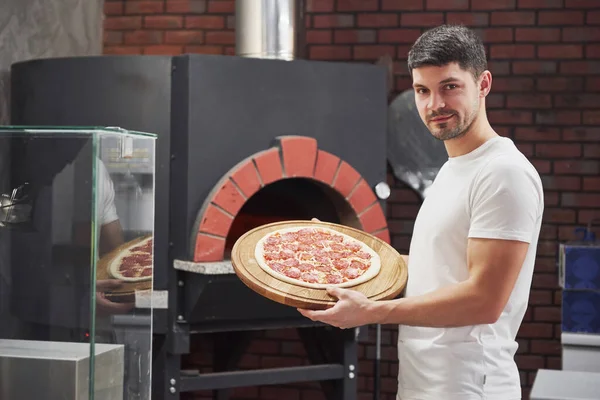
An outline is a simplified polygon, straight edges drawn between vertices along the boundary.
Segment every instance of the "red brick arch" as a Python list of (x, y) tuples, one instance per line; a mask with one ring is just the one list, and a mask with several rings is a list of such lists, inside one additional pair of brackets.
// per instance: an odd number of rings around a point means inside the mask
[(235, 217), (247, 200), (266, 185), (286, 178), (304, 178), (316, 180), (329, 186), (342, 196), (350, 206), (358, 218), (361, 229), (378, 237), (389, 243), (390, 237), (384, 212), (368, 182), (349, 164), (331, 153), (318, 149), (317, 141), (313, 138), (301, 136), (281, 136), (274, 147), (257, 153), (245, 159), (232, 168), (218, 183), (208, 197), (199, 213), (196, 225), (197, 229), (193, 246), (193, 260), (196, 262), (223, 261), (226, 239)]

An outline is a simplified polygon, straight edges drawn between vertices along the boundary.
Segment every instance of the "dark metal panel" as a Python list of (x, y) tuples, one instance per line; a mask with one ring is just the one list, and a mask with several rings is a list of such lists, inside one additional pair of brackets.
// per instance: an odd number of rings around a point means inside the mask
[(339, 364), (322, 364), (324, 365), (290, 367), (242, 371), (208, 373), (193, 377), (182, 377), (180, 391), (185, 392), (213, 389), (229, 388), (251, 386), (283, 384), (295, 382), (330, 380), (339, 379), (343, 378), (344, 372), (344, 367)]

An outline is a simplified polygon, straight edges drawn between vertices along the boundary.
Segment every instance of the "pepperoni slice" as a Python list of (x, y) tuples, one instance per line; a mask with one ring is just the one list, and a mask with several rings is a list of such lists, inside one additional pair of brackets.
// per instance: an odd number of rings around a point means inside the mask
[(360, 275), (360, 271), (356, 268), (351, 267), (346, 269), (342, 272), (344, 276), (350, 279), (353, 279), (359, 276)]
[(367, 260), (371, 259), (371, 254), (368, 253), (363, 251), (361, 251), (356, 254), (357, 257)]
[(299, 261), (297, 259), (293, 258), (287, 258), (283, 263), (285, 266), (290, 267), (296, 267), (299, 265)]
[(328, 256), (332, 259), (340, 259), (344, 257), (343, 254), (342, 254), (338, 252), (332, 251), (328, 253)]
[(300, 254), (299, 258), (302, 260), (310, 260), (313, 256), (309, 253), (303, 253), (301, 254)]
[(338, 284), (342, 282), (342, 277), (338, 275), (328, 274), (327, 276), (326, 274), (326, 279), (327, 283), (334, 284)]
[(297, 279), (298, 278), (301, 276), (301, 272), (298, 268), (294, 267), (290, 267), (292, 268), (288, 268), (284, 273), (286, 276)]
[(344, 237), (336, 234), (337, 235), (332, 235), (331, 240), (336, 241), (334, 242), (342, 243), (344, 241)]
[(279, 250), (279, 248), (277, 245), (271, 244), (267, 244), (263, 246), (265, 252), (275, 252)]
[(282, 245), (283, 249), (284, 249), (292, 251), (297, 251), (298, 249), (298, 245), (295, 243), (291, 242), (287, 242), (283, 244)]
[(297, 248), (300, 251), (310, 251), (312, 247), (307, 244), (302, 244), (302, 243), (298, 245)]
[(311, 228), (303, 228), (298, 231), (298, 234), (305, 235), (311, 235), (315, 233), (316, 231), (315, 229)]
[(148, 277), (146, 276), (151, 276), (152, 274), (152, 268), (146, 268), (142, 271), (141, 276)]
[(332, 269), (331, 265), (325, 264), (317, 264), (316, 266), (315, 264), (315, 269), (319, 270), (320, 271), (328, 273), (332, 271)]
[(332, 261), (333, 265), (338, 269), (343, 269), (347, 268), (350, 264), (348, 260), (338, 259)]
[(276, 272), (282, 273), (284, 272), (286, 268), (283, 264), (277, 262), (273, 262), (268, 265)]
[(361, 250), (362, 247), (359, 244), (355, 243), (348, 243), (347, 245), (346, 243), (346, 248), (351, 251), (353, 252), (357, 252), (357, 251)]
[(312, 270), (314, 268), (313, 265), (306, 263), (300, 263), (297, 267), (300, 271), (304, 272)]
[(281, 251), (279, 254), (281, 258), (282, 259), (286, 259), (293, 258), (295, 254), (294, 253), (293, 251), (289, 250), (286, 249), (286, 250)]
[(272, 236), (268, 238), (267, 237), (266, 243), (270, 245), (277, 245), (281, 242), (281, 238), (277, 236)]
[(266, 260), (273, 260), (281, 258), (279, 257), (280, 253), (264, 253), (264, 255), (263, 255)]
[(353, 260), (350, 265), (352, 268), (356, 268), (361, 270), (365, 270), (368, 269), (368, 265), (365, 263), (360, 262), (355, 260)]
[(287, 232), (282, 235), (282, 241), (287, 242), (293, 242), (297, 240), (298, 236), (298, 234), (294, 232)]
[(342, 244), (338, 243), (334, 243), (331, 245), (331, 249), (340, 252), (346, 250), (346, 247)]
[(301, 274), (300, 279), (304, 281), (314, 283), (318, 282), (318, 277), (316, 274), (308, 272), (305, 272)]
[(315, 260), (320, 263), (327, 263), (329, 262), (329, 258), (322, 256), (315, 256)]

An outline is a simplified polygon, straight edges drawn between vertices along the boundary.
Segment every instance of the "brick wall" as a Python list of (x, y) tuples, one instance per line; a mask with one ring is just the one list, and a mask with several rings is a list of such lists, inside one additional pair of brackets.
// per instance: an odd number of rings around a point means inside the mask
[[(394, 93), (409, 89), (410, 81), (405, 63), (409, 46), (425, 28), (444, 23), (463, 23), (478, 29), (487, 45), (494, 82), (488, 104), (491, 123), (502, 134), (513, 138), (538, 169), (544, 180), (547, 207), (541, 237), (529, 309), (519, 335), (520, 347), (517, 358), (526, 398), (538, 368), (560, 368), (560, 302), (555, 265), (558, 242), (571, 239), (575, 226), (585, 224), (593, 217), (600, 217), (600, 51), (600, 1), (594, 0), (307, 0), (307, 56), (312, 59), (360, 62), (373, 62), (379, 56), (388, 54), (394, 58)], [(234, 1), (206, 0), (105, 0), (105, 54), (166, 54), (193, 53), (234, 54)], [(302, 362), (304, 355), (294, 332), (268, 332), (253, 343), (242, 365), (251, 367), (286, 365)], [(407, 250), (419, 200), (415, 193), (390, 177), (394, 190), (388, 206), (388, 215), (396, 248), (401, 251)], [(253, 388), (235, 391), (244, 398), (320, 399), (317, 385), (292, 385), (281, 387)], [(386, 327), (383, 332), (382, 399), (394, 399), (396, 366), (395, 328)], [(360, 347), (359, 387), (364, 399), (371, 399), (374, 338), (371, 334), (371, 341)], [(202, 363), (199, 358), (202, 351), (190, 358), (189, 362)]]

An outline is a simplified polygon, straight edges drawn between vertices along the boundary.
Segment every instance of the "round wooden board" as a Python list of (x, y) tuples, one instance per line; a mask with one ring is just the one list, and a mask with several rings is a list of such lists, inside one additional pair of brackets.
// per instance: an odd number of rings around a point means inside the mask
[(250, 288), (261, 295), (276, 302), (298, 308), (313, 309), (325, 309), (334, 305), (337, 300), (328, 294), (325, 289), (315, 289), (292, 284), (279, 280), (264, 271), (258, 264), (254, 256), (255, 247), (259, 240), (267, 234), (277, 230), (293, 227), (321, 227), (333, 229), (363, 242), (369, 246), (378, 253), (381, 259), (381, 269), (377, 276), (367, 282), (347, 288), (361, 292), (373, 300), (384, 300), (394, 298), (400, 294), (406, 285), (408, 274), (407, 267), (402, 257), (392, 246), (378, 238), (358, 229), (332, 223), (305, 221), (286, 221), (273, 223), (261, 226), (247, 232), (237, 240), (232, 249), (231, 260), (234, 269), (238, 277)]
[[(144, 290), (148, 290), (152, 288), (152, 280), (145, 280), (147, 281), (135, 282), (121, 282), (121, 287), (105, 292), (105, 296), (112, 301), (131, 301), (136, 291)], [(149, 236), (144, 236), (132, 240), (121, 245), (102, 257), (97, 263), (96, 274), (96, 280), (116, 280), (109, 274), (108, 267), (113, 259), (119, 255), (123, 249), (140, 242), (147, 238)]]

